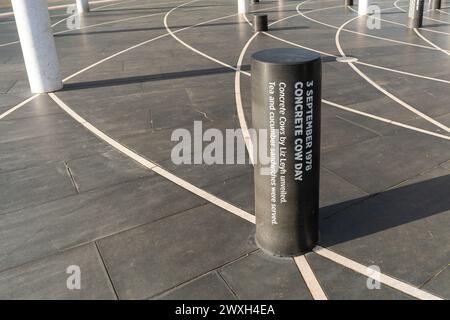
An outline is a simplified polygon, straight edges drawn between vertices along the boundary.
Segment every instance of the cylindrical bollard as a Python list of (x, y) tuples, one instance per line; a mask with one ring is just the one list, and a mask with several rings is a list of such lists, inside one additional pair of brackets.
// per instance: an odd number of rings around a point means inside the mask
[(241, 14), (245, 14), (247, 13), (249, 8), (248, 1), (249, 0), (238, 0), (238, 13)]
[(354, 5), (354, 1), (352, 0), (343, 0), (345, 1), (345, 5), (348, 6), (353, 6)]
[(422, 27), (423, 16), (424, 6), (424, 0), (410, 0), (408, 13), (407, 22), (407, 27), (410, 28), (418, 28)]
[(433, 10), (441, 9), (441, 0), (430, 0), (430, 9)]
[(12, 0), (12, 4), (16, 23), (23, 55), (31, 90), (34, 93), (52, 92), (61, 89), (63, 86), (59, 69), (59, 64), (49, 16), (47, 0)]
[(358, 16), (367, 15), (368, 9), (368, 0), (358, 0)]
[(89, 0), (76, 0), (77, 8), (77, 12), (80, 14), (84, 14), (89, 12), (90, 10), (89, 4)]
[(254, 31), (257, 32), (264, 31), (268, 31), (268, 18), (266, 14), (255, 14), (253, 17), (253, 23)]
[[(263, 251), (276, 256), (295, 256), (309, 251), (318, 243), (319, 184), (320, 160), (320, 118), (321, 96), (321, 59), (319, 54), (307, 50), (292, 48), (265, 49), (252, 55), (251, 65), (252, 79), (252, 113), (253, 127), (258, 137), (258, 143), (254, 144), (254, 167), (256, 226), (256, 242)], [(261, 149), (267, 159), (262, 163)], [(259, 154), (257, 161), (255, 153)]]

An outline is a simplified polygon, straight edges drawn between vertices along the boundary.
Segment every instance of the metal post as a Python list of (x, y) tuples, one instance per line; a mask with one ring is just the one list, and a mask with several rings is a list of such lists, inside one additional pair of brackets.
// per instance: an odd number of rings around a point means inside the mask
[(348, 6), (353, 6), (354, 5), (354, 1), (352, 0), (343, 0), (345, 1), (345, 5)]
[[(320, 160), (320, 119), (321, 97), (321, 59), (319, 54), (307, 50), (294, 48), (280, 48), (260, 51), (252, 56), (251, 66), (252, 78), (252, 114), (253, 126), (259, 138), (253, 149), (267, 151), (268, 164), (254, 157), (255, 200), (256, 218), (256, 242), (263, 251), (276, 256), (295, 256), (309, 251), (318, 243), (319, 184)], [(261, 133), (267, 140), (261, 139)]]
[(410, 0), (408, 14), (407, 23), (407, 27), (412, 29), (413, 28), (418, 28), (422, 27), (423, 16), (424, 6), (424, 0)]
[(84, 14), (89, 12), (90, 11), (89, 0), (76, 0), (77, 10), (78, 13), (80, 14)]
[(268, 31), (268, 18), (266, 14), (255, 14), (253, 17), (253, 23), (254, 31), (257, 32), (264, 31)]
[(63, 85), (59, 69), (59, 64), (53, 35), (51, 27), (49, 14), (46, 0), (12, 0), (12, 4), (24, 59), (31, 90), (34, 93), (52, 92), (61, 89)]

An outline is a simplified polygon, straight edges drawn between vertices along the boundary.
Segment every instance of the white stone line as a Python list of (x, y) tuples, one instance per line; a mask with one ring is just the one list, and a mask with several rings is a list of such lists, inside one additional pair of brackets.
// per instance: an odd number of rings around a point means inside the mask
[[(304, 13), (312, 13), (327, 10), (332, 9), (346, 7), (342, 5), (338, 5), (340, 6), (335, 6), (323, 8), (313, 9), (306, 12)], [(277, 20), (269, 24), (268, 26), (271, 26), (280, 22), (282, 22), (289, 19), (296, 17), (300, 14), (297, 13), (290, 16), (283, 18), (279, 20)]]
[[(125, 19), (117, 20), (110, 21), (93, 25), (81, 27), (79, 29), (73, 30), (69, 30), (71, 29), (60, 31), (53, 34), (56, 35), (73, 31), (89, 28), (103, 25), (115, 23), (129, 20), (142, 18), (150, 16), (151, 15), (145, 15), (147, 16), (142, 16)], [(113, 6), (127, 2), (131, 2), (129, 1), (121, 1), (121, 2), (105, 5), (93, 9), (90, 11), (96, 11), (103, 8)], [(52, 28), (65, 21), (71, 17), (71, 16), (62, 19), (51, 25)], [(21, 42), (17, 40), (17, 41), (10, 42), (8, 43), (0, 44), (0, 47), (2, 47), (20, 43)], [(157, 14), (161, 14), (163, 13), (159, 13)], [(79, 14), (74, 14), (77, 15)]]
[[(172, 12), (180, 8), (193, 2), (196, 2), (200, 0), (195, 0), (187, 3), (182, 4), (168, 11), (164, 17), (164, 25), (168, 33), (176, 40), (184, 46), (196, 53), (216, 63), (231, 69), (238, 71), (237, 68), (219, 60), (214, 58), (191, 46), (176, 36), (169, 26), (168, 23), (168, 18)], [(237, 14), (232, 14), (227, 17), (232, 17), (236, 15)]]
[(347, 107), (330, 101), (322, 98), (322, 102), (329, 105), (346, 111), (360, 115), (366, 117), (383, 122), (400, 127), (414, 131), (426, 134), (432, 136), (450, 141), (450, 136), (445, 135), (430, 131), (419, 128), (395, 121), (378, 116), (368, 113)]
[[(348, 65), (358, 74), (365, 80), (375, 88), (397, 103), (421, 117), (427, 121), (446, 131), (446, 132), (450, 132), (450, 128), (439, 122), (413, 107), (399, 98), (389, 92), (383, 88), (374, 81), (363, 72), (351, 62), (348, 62)], [(345, 53), (342, 48), (340, 44), (340, 39), (339, 41), (340, 34), (344, 27), (349, 23), (359, 18), (360, 16), (355, 17), (348, 20), (339, 27), (336, 33), (335, 38), (336, 47), (342, 56), (345, 56)]]
[[(418, 299), (425, 300), (444, 300), (437, 296), (411, 285), (407, 283), (394, 278), (382, 273), (379, 273), (379, 281), (384, 284), (390, 287), (407, 294)], [(320, 246), (317, 246), (312, 250), (319, 255), (345, 267), (363, 275), (369, 278), (373, 276), (372, 273), (368, 267), (352, 260)]]
[(449, 56), (450, 56), (450, 53), (444, 49), (438, 46), (432, 42), (420, 33), (417, 28), (413, 28), (414, 32), (423, 40), (440, 51)]
[(249, 213), (207, 192), (180, 178), (159, 166), (155, 163), (146, 159), (112, 138), (83, 118), (53, 93), (49, 93), (49, 95), (55, 103), (67, 113), (76, 121), (85, 127), (89, 131), (95, 135), (103, 141), (140, 164), (183, 188), (223, 209), (228, 211), (245, 220), (254, 224), (255, 222), (255, 217)]
[[(242, 101), (240, 79), (241, 70), (243, 59), (248, 48), (251, 43), (259, 33), (255, 33), (247, 42), (243, 48), (238, 59), (237, 65), (237, 69), (235, 75), (235, 100), (237, 111), (238, 118), (243, 135), (244, 141), (246, 145), (250, 160), (253, 165), (254, 161), (253, 157), (254, 153), (253, 145), (248, 129), (243, 108)], [(251, 74), (245, 74), (249, 76)]]
[(1, 114), (0, 115), (0, 120), (2, 119), (11, 113), (15, 111), (23, 106), (29, 102), (35, 99), (40, 94), (34, 94), (34, 95), (18, 104), (15, 106), (11, 108), (5, 112)]
[(314, 273), (306, 259), (304, 255), (302, 255), (293, 258), (312, 296), (314, 300), (329, 300), (320, 285)]
[[(380, 40), (411, 46), (417, 47), (430, 50), (437, 50), (437, 49), (433, 47), (406, 42), (388, 38), (371, 35), (364, 33), (346, 29), (341, 30), (343, 31), (355, 34)], [(334, 29), (338, 29), (339, 27), (323, 22), (307, 16), (299, 10), (301, 4), (297, 6), (297, 11), (300, 15), (309, 20), (314, 22)]]
[(145, 18), (164, 14), (164, 12), (157, 12), (159, 13), (155, 13), (144, 15), (133, 17), (116, 20), (104, 22), (96, 24), (84, 26), (79, 28), (80, 29), (75, 29), (71, 30), (71, 29), (64, 30), (54, 33), (54, 35), (64, 34), (65, 33), (72, 32), (85, 29), (112, 24), (113, 24), (121, 22), (136, 20)]
[(249, 21), (247, 15), (248, 14), (243, 14), (243, 16), (246, 22), (251, 26), (252, 26), (252, 22)]
[(450, 13), (447, 12), (440, 9), (437, 9), (437, 11), (441, 12), (439, 13), (443, 13), (449, 15), (450, 15)]

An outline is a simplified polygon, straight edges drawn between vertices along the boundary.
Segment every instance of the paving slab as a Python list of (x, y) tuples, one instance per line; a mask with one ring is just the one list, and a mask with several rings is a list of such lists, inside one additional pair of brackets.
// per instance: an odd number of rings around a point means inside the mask
[[(80, 247), (23, 265), (19, 267), (0, 272), (0, 298), (10, 300), (27, 300), (31, 299), (58, 300), (72, 300), (76, 299), (91, 300), (117, 299), (95, 245), (91, 243)], [(75, 274), (71, 266), (79, 267), (80, 274), (80, 289), (72, 287), (68, 288), (67, 283), (74, 284), (76, 280), (72, 281), (68, 278)]]
[(0, 210), (0, 214), (16, 211), (24, 208), (28, 208), (76, 194), (76, 191), (69, 176), (63, 161), (39, 167), (35, 167), (3, 173), (0, 173), (0, 187), (1, 193)]
[(11, 213), (0, 215), (0, 248), (3, 253), (0, 257), (0, 270), (12, 267), (85, 243), (145, 224), (204, 204), (205, 200), (197, 197), (159, 176), (150, 176), (109, 187), (94, 190)]
[[(366, 277), (333, 262), (314, 253), (307, 254), (307, 260), (314, 272), (322, 288), (330, 300), (410, 300), (414, 298), (380, 283), (379, 290), (375, 285), (373, 280)], [(367, 285), (369, 281), (371, 290)]]
[(156, 299), (167, 300), (235, 300), (236, 298), (232, 291), (229, 288), (217, 271), (214, 271), (202, 276), (176, 288), (156, 298)]
[(251, 254), (221, 268), (220, 272), (233, 290), (240, 299), (263, 300), (272, 300), (279, 299), (286, 300), (299, 299), (303, 300), (312, 298), (307, 288), (293, 259), (289, 258), (273, 258), (259, 251)]
[(254, 226), (246, 221), (213, 205), (206, 205), (138, 228), (103, 239), (98, 243), (114, 285), (121, 299), (135, 299), (150, 298), (221, 266), (256, 249), (253, 237), (254, 231)]

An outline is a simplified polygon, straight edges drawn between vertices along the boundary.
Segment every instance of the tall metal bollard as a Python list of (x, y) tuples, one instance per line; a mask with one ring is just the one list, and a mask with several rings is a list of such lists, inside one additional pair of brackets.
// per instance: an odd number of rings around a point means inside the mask
[(354, 5), (354, 1), (352, 0), (344, 0), (345, 4), (345, 6), (353, 6)]
[(410, 28), (418, 28), (422, 27), (423, 16), (424, 6), (424, 0), (410, 0), (408, 14), (407, 23), (407, 27)]
[(258, 159), (254, 161), (256, 224), (256, 240), (259, 247), (269, 254), (279, 256), (295, 256), (309, 251), (318, 243), (319, 184), (320, 160), (320, 119), (321, 97), (321, 59), (319, 54), (307, 50), (292, 48), (280, 48), (260, 51), (252, 56), (251, 66), (252, 76), (252, 113), (253, 127), (259, 134), (263, 133), (267, 139), (267, 145), (263, 146), (260, 138), (256, 145), (257, 149), (266, 149), (271, 163), (263, 163)]
[(54, 40), (50, 23), (47, 0), (12, 0), (13, 9), (21, 46), (30, 86), (33, 93), (42, 93), (55, 91), (61, 89), (63, 86), (59, 69), (59, 63)]

